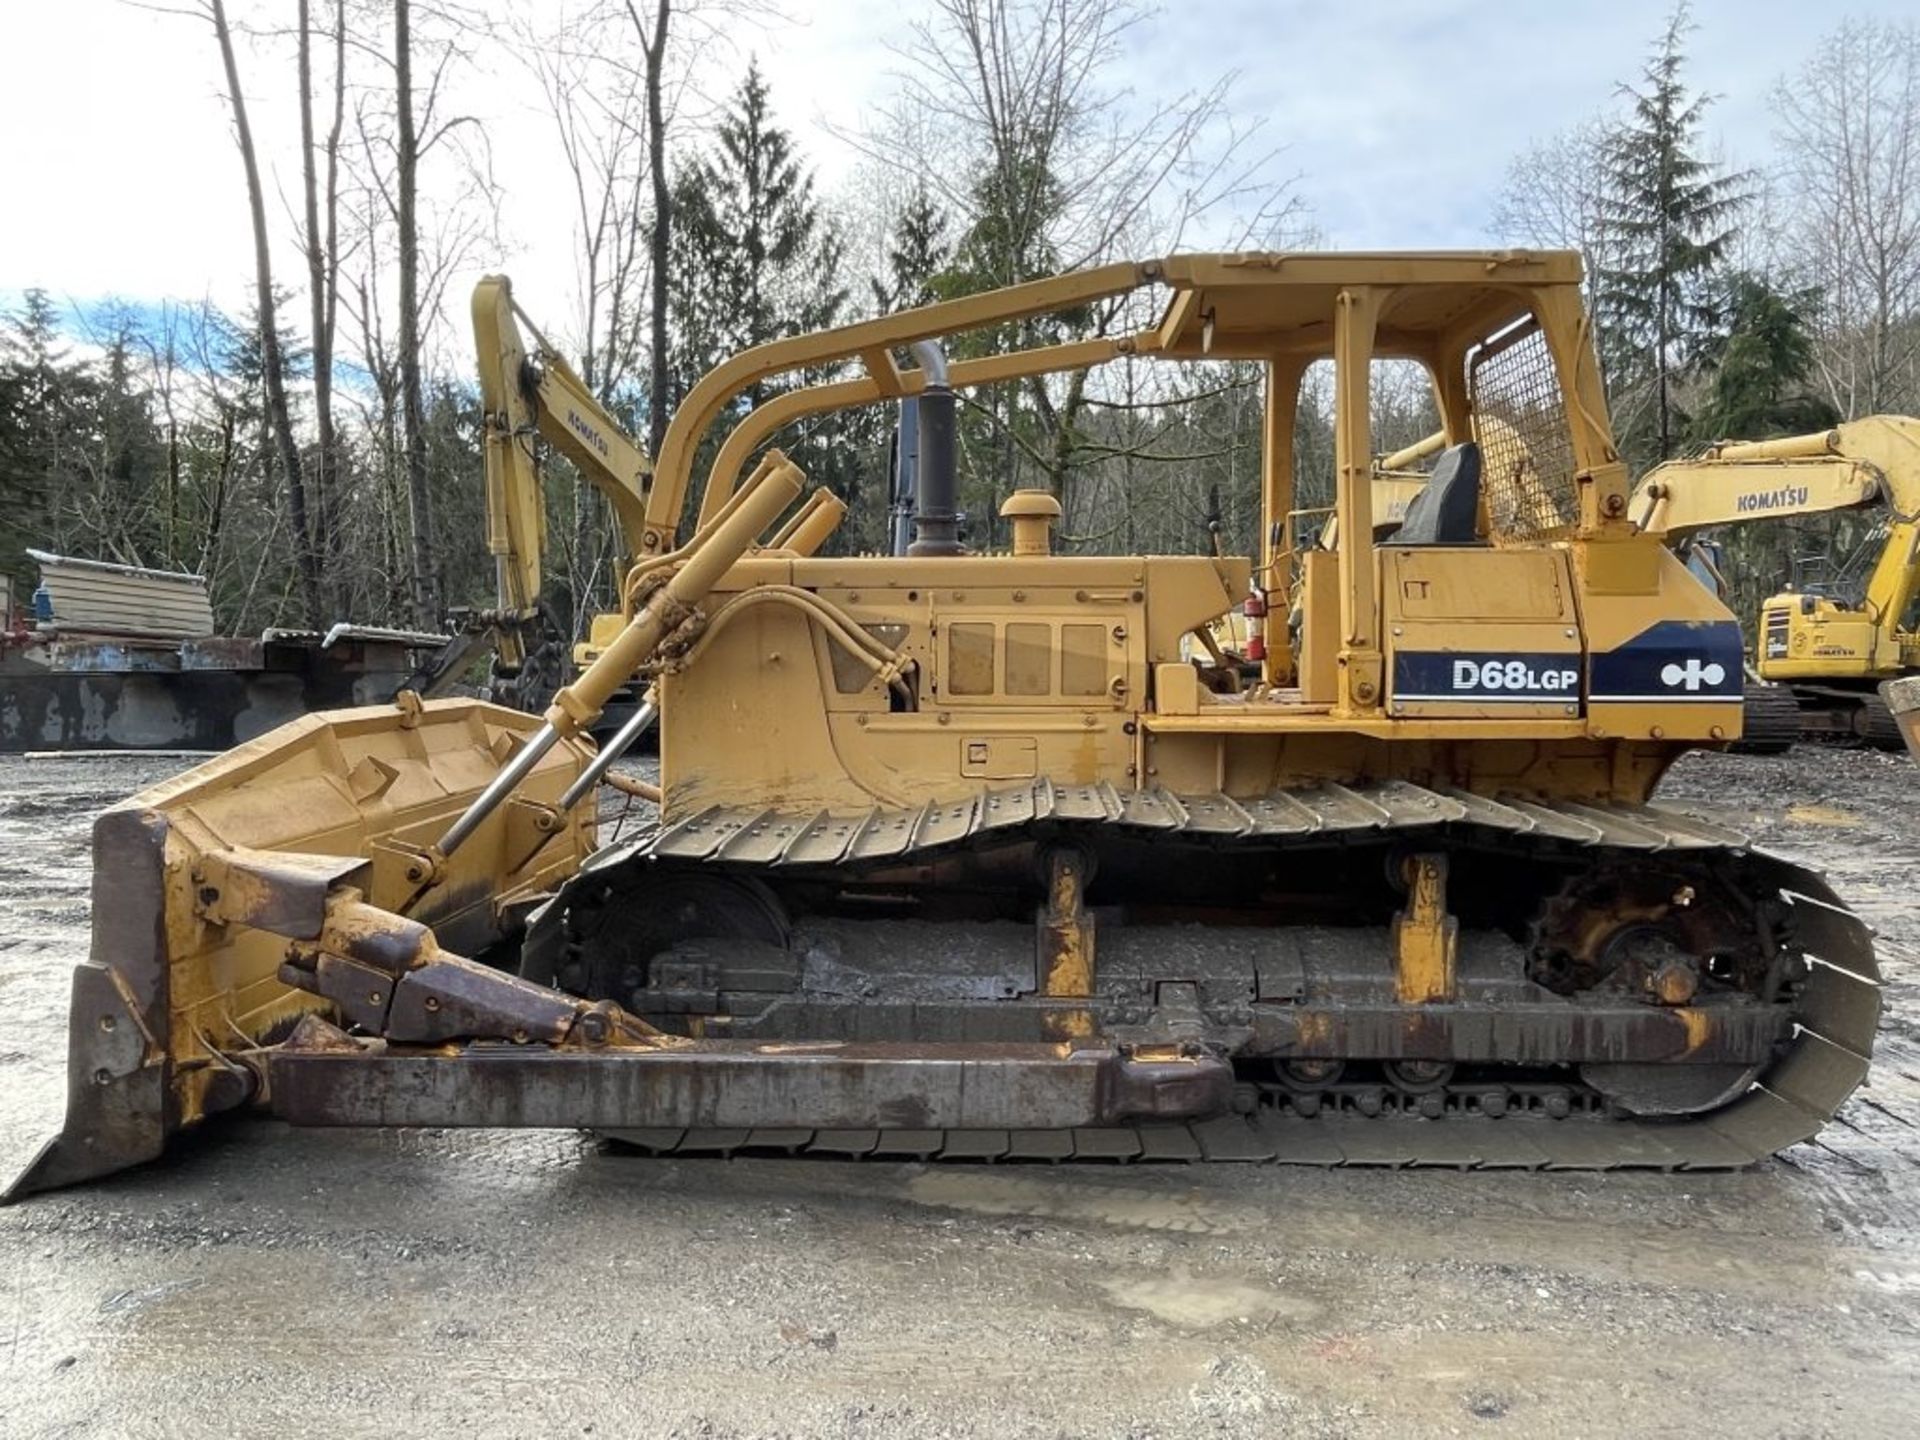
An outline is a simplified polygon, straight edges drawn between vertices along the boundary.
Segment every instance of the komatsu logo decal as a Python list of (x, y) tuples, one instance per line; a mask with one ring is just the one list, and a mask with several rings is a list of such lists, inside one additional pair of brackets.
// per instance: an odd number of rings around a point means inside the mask
[(1726, 678), (1726, 668), (1718, 662), (1704, 662), (1698, 657), (1690, 657), (1683, 663), (1669, 663), (1662, 667), (1660, 674), (1662, 684), (1670, 689), (1682, 689), (1696, 692), (1705, 687), (1710, 689), (1719, 686)]
[(1736, 496), (1736, 512), (1741, 514), (1756, 513), (1787, 509), (1806, 505), (1809, 497), (1808, 486), (1787, 486), (1768, 491), (1747, 493)]
[(1580, 678), (1577, 655), (1562, 653), (1489, 653), (1399, 652), (1394, 657), (1393, 699), (1399, 702), (1550, 703), (1563, 704), (1578, 701)]

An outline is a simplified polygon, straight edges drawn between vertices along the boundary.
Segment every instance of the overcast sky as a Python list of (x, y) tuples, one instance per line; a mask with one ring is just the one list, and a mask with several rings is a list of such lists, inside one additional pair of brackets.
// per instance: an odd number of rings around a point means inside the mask
[[(1132, 34), (1123, 80), (1144, 97), (1169, 97), (1237, 68), (1236, 112), (1265, 118), (1265, 144), (1283, 144), (1272, 178), (1298, 177), (1298, 192), (1328, 244), (1349, 247), (1470, 246), (1490, 241), (1487, 223), (1509, 158), (1534, 140), (1613, 103), (1617, 81), (1633, 79), (1669, 8), (1668, 0), (1340, 0), (1177, 0)], [(242, 176), (221, 94), (219, 57), (206, 25), (105, 0), (9, 1), (0, 131), (7, 139), (7, 203), (0, 221), (0, 299), (37, 284), (79, 304), (110, 294), (138, 302), (206, 296), (238, 308), (250, 287), (251, 257)], [(743, 32), (717, 63), (736, 70), (758, 53), (781, 119), (797, 132), (827, 187), (849, 175), (857, 159), (832, 132), (859, 128), (862, 111), (883, 96), (918, 0), (790, 0), (774, 33)], [(1735, 164), (1764, 164), (1771, 146), (1768, 94), (1776, 79), (1845, 13), (1905, 18), (1912, 0), (1858, 0), (1838, 8), (1796, 0), (1697, 0), (1689, 79), (1718, 97), (1709, 119), (1718, 144)], [(573, 293), (571, 234), (550, 128), (531, 83), (510, 63), (498, 62), (460, 100), (485, 122), (505, 200), (503, 242), (475, 258), (474, 272), (507, 267), (531, 290)], [(243, 55), (262, 151), (282, 195), (296, 194), (298, 153), (288, 61)], [(271, 13), (256, 2), (229, 0), (237, 15)], [(523, 13), (556, 0), (514, 0)]]

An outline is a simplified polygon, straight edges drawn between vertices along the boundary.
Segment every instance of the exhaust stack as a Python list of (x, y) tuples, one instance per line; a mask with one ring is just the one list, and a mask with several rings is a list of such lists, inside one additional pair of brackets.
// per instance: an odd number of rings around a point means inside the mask
[(915, 341), (910, 348), (927, 379), (915, 403), (918, 450), (915, 474), (916, 508), (914, 518), (914, 538), (906, 553), (913, 556), (940, 556), (964, 554), (958, 535), (956, 444), (956, 397), (949, 384), (945, 353), (935, 341)]

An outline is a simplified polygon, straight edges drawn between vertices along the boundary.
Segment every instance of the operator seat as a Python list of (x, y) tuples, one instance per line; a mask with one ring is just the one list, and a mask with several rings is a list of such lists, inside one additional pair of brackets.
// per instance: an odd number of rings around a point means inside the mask
[(1478, 443), (1468, 442), (1446, 449), (1438, 459), (1424, 488), (1411, 500), (1399, 530), (1382, 544), (1398, 546), (1432, 546), (1469, 545), (1477, 542), (1476, 518), (1481, 485), (1481, 455)]

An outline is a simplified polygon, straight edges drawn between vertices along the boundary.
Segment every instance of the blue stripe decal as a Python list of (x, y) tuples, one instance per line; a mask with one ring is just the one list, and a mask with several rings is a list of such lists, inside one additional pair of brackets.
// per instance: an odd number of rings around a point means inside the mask
[(1591, 661), (1590, 701), (1687, 702), (1739, 700), (1743, 691), (1743, 646), (1739, 625), (1731, 620), (1693, 621), (1670, 620), (1658, 622), (1614, 650), (1594, 653)]

